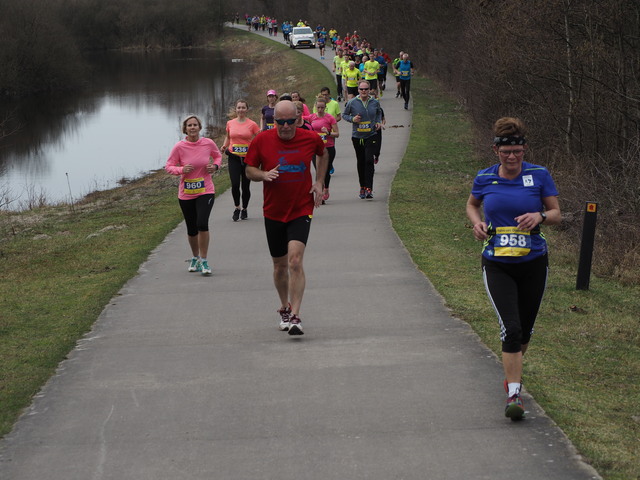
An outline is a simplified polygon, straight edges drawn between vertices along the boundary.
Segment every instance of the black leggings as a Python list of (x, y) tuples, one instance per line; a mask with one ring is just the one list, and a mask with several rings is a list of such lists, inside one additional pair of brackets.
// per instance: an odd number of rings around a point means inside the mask
[(357, 161), (357, 168), (360, 185), (361, 188), (366, 188), (373, 189), (373, 180), (375, 171), (374, 156), (377, 151), (377, 135), (373, 135), (363, 139), (352, 137), (352, 141), (356, 155)]
[[(334, 159), (335, 159), (336, 153), (335, 147), (325, 147), (328, 153), (328, 162), (326, 174), (325, 173), (324, 187), (328, 189), (331, 177), (330, 172), (331, 171)], [(317, 171), (317, 156), (314, 156), (312, 159), (313, 166)]]
[(329, 188), (329, 184), (331, 179), (330, 171), (331, 171), (336, 154), (336, 150), (335, 147), (326, 147), (326, 149), (328, 153), (328, 162), (324, 185), (325, 188)]
[(409, 79), (406, 80), (400, 79), (400, 85), (401, 95), (406, 103), (408, 103), (410, 99), (410, 92), (411, 80)]
[(179, 199), (179, 203), (186, 223), (188, 236), (196, 236), (200, 232), (209, 231), (208, 222), (215, 198), (215, 194), (203, 194), (194, 199), (186, 200)]
[(528, 344), (532, 336), (537, 315), (544, 293), (546, 286), (548, 271), (548, 259), (547, 254), (528, 262), (516, 263), (503, 263), (482, 258), (483, 278), (488, 295), (497, 314), (501, 329), (500, 336), (502, 343), (502, 351), (506, 353), (516, 353), (521, 351), (523, 345)]
[(343, 92), (342, 79), (342, 75), (340, 74), (336, 74), (337, 91), (338, 97), (342, 97)]
[(232, 196), (235, 206), (240, 206), (241, 194), (241, 186), (242, 188), (242, 208), (247, 209), (251, 195), (250, 186), (251, 181), (248, 179), (245, 172), (246, 166), (243, 159), (236, 155), (229, 153), (228, 156), (228, 168), (231, 185)]
[(376, 132), (376, 145), (374, 154), (376, 158), (380, 156), (381, 151), (382, 137), (382, 128)]

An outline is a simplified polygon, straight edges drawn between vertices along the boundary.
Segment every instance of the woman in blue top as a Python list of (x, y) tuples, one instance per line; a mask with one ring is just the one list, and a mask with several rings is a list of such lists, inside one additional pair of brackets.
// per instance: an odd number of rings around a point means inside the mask
[[(547, 169), (524, 161), (524, 155), (526, 150), (525, 127), (522, 121), (516, 118), (505, 117), (496, 121), (494, 128), (495, 135), (493, 149), (498, 157), (499, 163), (477, 173), (466, 207), (467, 216), (473, 225), (473, 233), (476, 239), (483, 241), (482, 265), (485, 287), (497, 314), (501, 331), (503, 365), (506, 377), (504, 384), (507, 396), (505, 415), (513, 420), (521, 420), (524, 415), (524, 406), (520, 395), (522, 375), (523, 356), (527, 349), (546, 285), (548, 267), (547, 246), (545, 238), (540, 229), (540, 225), (558, 225), (561, 221), (557, 189)], [(481, 209), (483, 205), (484, 221)]]

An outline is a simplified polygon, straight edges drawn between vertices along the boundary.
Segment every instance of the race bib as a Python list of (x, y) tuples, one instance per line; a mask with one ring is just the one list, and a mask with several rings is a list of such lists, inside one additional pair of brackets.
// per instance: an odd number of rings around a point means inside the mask
[(371, 132), (372, 130), (372, 125), (370, 121), (365, 121), (367, 122), (360, 122), (357, 127), (357, 131), (360, 132)]
[(267, 123), (266, 126), (266, 130), (269, 130), (274, 128), (275, 124), (273, 123)]
[(522, 231), (514, 227), (497, 227), (495, 236), (492, 239), (494, 247), (494, 255), (499, 256), (516, 257), (529, 255), (531, 248), (531, 237), (530, 232)]
[(184, 193), (192, 195), (193, 194), (198, 194), (205, 193), (205, 189), (204, 178), (198, 178), (194, 179), (184, 179)]
[(241, 157), (245, 157), (247, 154), (249, 145), (247, 144), (233, 144), (231, 150), (234, 155)]
[(319, 132), (318, 133), (318, 134), (324, 143), (327, 143), (327, 138), (328, 134), (327, 133)]

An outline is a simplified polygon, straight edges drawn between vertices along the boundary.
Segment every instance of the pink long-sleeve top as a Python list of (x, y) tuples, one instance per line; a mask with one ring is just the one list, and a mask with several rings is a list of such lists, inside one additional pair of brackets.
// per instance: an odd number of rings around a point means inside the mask
[[(190, 200), (204, 194), (211, 194), (215, 193), (215, 188), (211, 175), (207, 171), (207, 165), (211, 162), (221, 168), (222, 156), (216, 144), (210, 139), (205, 137), (200, 137), (196, 142), (192, 142), (185, 140), (180, 141), (173, 147), (165, 165), (165, 169), (168, 173), (181, 176), (178, 195), (178, 198), (182, 200)], [(190, 164), (195, 168), (187, 174), (183, 173), (184, 165)]]

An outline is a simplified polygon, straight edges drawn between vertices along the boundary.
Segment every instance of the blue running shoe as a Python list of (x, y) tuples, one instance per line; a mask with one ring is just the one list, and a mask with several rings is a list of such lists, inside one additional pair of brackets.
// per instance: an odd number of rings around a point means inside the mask
[(202, 266), (201, 261), (199, 257), (192, 257), (190, 264), (188, 268), (188, 272), (200, 272), (202, 268)]

